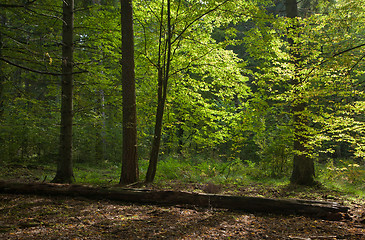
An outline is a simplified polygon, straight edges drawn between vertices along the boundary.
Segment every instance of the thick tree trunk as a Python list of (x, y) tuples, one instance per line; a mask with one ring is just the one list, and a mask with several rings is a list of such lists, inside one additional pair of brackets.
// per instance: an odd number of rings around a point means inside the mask
[[(293, 169), (291, 177), (291, 183), (302, 185), (312, 185), (315, 183), (314, 179), (315, 171), (313, 158), (311, 158), (307, 147), (308, 139), (308, 132), (306, 128), (307, 124), (307, 119), (305, 112), (307, 105), (306, 100), (301, 97), (302, 94), (299, 91), (296, 95), (297, 99), (292, 104), (293, 121), (294, 131), (294, 148)], [(297, 44), (292, 37), (288, 37), (288, 41), (290, 46), (290, 52), (293, 63), (295, 67), (295, 73), (291, 83), (293, 88), (300, 86), (302, 77), (300, 73), (301, 57), (300, 50)], [(293, 19), (298, 17), (298, 8), (296, 0), (286, 0), (286, 16)], [(295, 23), (288, 31), (296, 31)], [(293, 91), (297, 93), (297, 90)]]
[(226, 209), (241, 210), (249, 212), (277, 213), (280, 214), (297, 214), (325, 218), (329, 218), (332, 220), (340, 220), (345, 216), (347, 216), (348, 208), (334, 202), (287, 199), (273, 199), (257, 197), (234, 196), (196, 193), (173, 191), (161, 191), (138, 189), (102, 188), (78, 185), (42, 184), (38, 183), (10, 183), (0, 181), (0, 193), (11, 193), (48, 195), (76, 196), (97, 199), (106, 199), (127, 202), (153, 204), (175, 205), (180, 204), (186, 204), (204, 207), (224, 208)]
[(122, 58), (121, 62), (122, 68), (122, 78), (123, 112), (123, 141), (122, 164), (120, 183), (123, 184), (128, 184), (136, 182), (139, 180), (139, 175), (137, 153), (137, 139), (136, 116), (136, 98), (135, 83), (134, 46), (133, 23), (133, 15), (132, 0), (121, 0), (121, 16), (122, 38)]
[(315, 185), (314, 177), (315, 173), (313, 157), (309, 156), (309, 151), (305, 145), (308, 141), (308, 133), (306, 129), (307, 121), (304, 112), (307, 104), (305, 102), (294, 105), (293, 109), (294, 131), (294, 150), (295, 152), (293, 160), (293, 168), (291, 178), (291, 183), (295, 184), (304, 185)]
[(298, 13), (297, 0), (285, 0), (286, 16), (290, 18), (294, 18), (298, 17)]
[(73, 114), (73, 44), (74, 4), (74, 0), (63, 0), (63, 28), (62, 37), (63, 35), (62, 44), (62, 78), (61, 117), (60, 142), (59, 156), (56, 176), (53, 180), (53, 182), (62, 183), (71, 183), (74, 179), (72, 161), (72, 136)]

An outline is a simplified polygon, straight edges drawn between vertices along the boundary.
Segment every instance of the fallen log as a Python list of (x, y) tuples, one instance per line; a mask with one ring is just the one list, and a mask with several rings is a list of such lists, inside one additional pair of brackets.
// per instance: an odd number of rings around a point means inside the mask
[(90, 198), (97, 199), (104, 199), (136, 203), (148, 204), (171, 205), (185, 204), (211, 208), (221, 208), (251, 212), (273, 213), (286, 214), (297, 214), (322, 218), (333, 220), (340, 220), (347, 215), (349, 208), (335, 202), (316, 201), (293, 199), (275, 199), (256, 197), (237, 196), (186, 192), (176, 191), (167, 191), (140, 189), (113, 187), (99, 187), (71, 184), (33, 183), (19, 183), (0, 181), (0, 193), (25, 194), (29, 194), (53, 196), (55, 195)]

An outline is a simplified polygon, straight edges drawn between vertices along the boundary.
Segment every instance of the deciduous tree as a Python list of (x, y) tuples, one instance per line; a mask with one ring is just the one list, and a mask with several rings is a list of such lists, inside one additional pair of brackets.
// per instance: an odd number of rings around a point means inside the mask
[(122, 184), (129, 184), (138, 181), (139, 175), (137, 153), (137, 134), (136, 111), (135, 71), (134, 60), (134, 46), (133, 23), (133, 11), (132, 0), (121, 0), (121, 13), (122, 47), (121, 45), (122, 53), (122, 57), (121, 61), (122, 69), (123, 113), (123, 137), (122, 168), (120, 182)]
[(296, 0), (286, 0), (285, 5), (286, 13), (287, 17), (291, 19), (291, 27), (288, 28), (289, 34), (288, 39), (290, 51), (289, 51), (291, 62), (293, 65), (293, 73), (290, 81), (291, 86), (294, 90), (294, 95), (297, 97), (293, 100), (291, 108), (293, 116), (294, 138), (294, 148), (293, 169), (291, 177), (291, 182), (295, 184), (308, 185), (314, 184), (314, 177), (315, 173), (314, 168), (314, 161), (309, 152), (308, 145), (308, 132), (307, 130), (308, 120), (305, 112), (307, 107), (307, 99), (301, 95), (304, 93), (299, 92), (298, 88), (303, 85), (304, 75), (300, 72), (303, 67), (302, 61), (300, 44), (298, 41), (299, 37), (295, 37), (295, 35), (299, 35), (298, 30), (299, 24), (297, 20), (299, 16), (297, 2)]

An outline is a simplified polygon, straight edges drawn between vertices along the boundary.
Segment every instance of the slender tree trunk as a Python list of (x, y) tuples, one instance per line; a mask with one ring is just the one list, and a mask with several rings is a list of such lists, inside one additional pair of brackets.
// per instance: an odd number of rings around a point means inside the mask
[[(0, 60), (0, 124), (2, 127), (3, 123), (3, 119), (5, 108), (5, 100), (4, 91), (5, 79), (4, 66), (4, 62)], [(8, 139), (2, 137), (4, 136), (0, 135), (0, 143), (1, 141), (2, 145), (0, 148), (2, 152), (2, 157), (4, 162), (7, 159), (9, 159), (10, 155), (6, 149), (9, 149), (9, 146)], [(4, 27), (6, 23), (5, 11), (0, 11), (0, 23), (2, 27)], [(0, 30), (0, 58), (2, 57), (3, 51), (2, 53), (3, 45), (3, 34)]]
[[(4, 111), (5, 105), (4, 107), (5, 102), (3, 94), (3, 92), (5, 81), (5, 76), (3, 68), (4, 66), (4, 62), (2, 61), (0, 61), (0, 122), (1, 122)], [(5, 14), (6, 13), (2, 12), (0, 14), (0, 22), (1, 26), (5, 27), (6, 19)], [(3, 41), (3, 35), (0, 31), (0, 57), (2, 57)]]
[[(303, 95), (297, 92), (295, 101), (293, 102), (292, 107), (294, 131), (294, 148), (293, 169), (291, 177), (291, 183), (302, 185), (312, 185), (315, 183), (314, 178), (315, 173), (314, 168), (314, 163), (313, 159), (309, 154), (309, 149), (307, 148), (308, 138), (307, 124), (308, 121), (305, 113), (307, 106), (307, 101), (300, 96)], [(300, 71), (301, 59), (301, 55), (299, 51), (298, 45), (291, 36), (288, 40), (291, 50), (292, 63), (295, 65), (295, 73), (292, 82), (292, 87), (296, 88), (302, 83)], [(286, 0), (286, 11), (287, 17), (294, 19), (294, 18), (298, 17), (298, 8), (296, 0)], [(296, 31), (295, 23), (294, 26), (288, 31)]]
[(60, 141), (59, 157), (56, 176), (51, 182), (64, 183), (72, 183), (74, 179), (72, 157), (72, 136), (73, 114), (73, 35), (74, 13), (74, 0), (63, 0), (63, 28), (62, 37), (63, 35), (62, 44), (62, 71), (61, 84), (62, 88), (61, 105), (61, 118)]
[[(165, 103), (167, 96), (167, 85), (169, 76), (169, 72), (171, 61), (171, 40), (172, 36), (171, 21), (171, 10), (170, 8), (171, 4), (170, 0), (167, 0), (167, 34), (166, 43), (167, 49), (165, 57), (166, 61), (162, 68), (160, 62), (161, 50), (159, 51), (160, 57), (159, 55), (158, 84), (158, 103), (156, 116), (155, 129), (151, 152), (150, 155), (150, 159), (145, 181), (148, 183), (153, 182), (156, 172), (161, 139), (163, 118)], [(162, 25), (160, 27), (160, 50), (161, 48), (161, 40), (162, 36), (161, 32), (162, 28)], [(161, 10), (161, 24), (162, 24), (163, 12)], [(163, 10), (163, 4), (161, 9)]]
[(163, 119), (164, 109), (166, 97), (163, 96), (163, 82), (162, 69), (159, 69), (158, 72), (158, 104), (157, 108), (155, 125), (154, 134), (150, 156), (149, 164), (146, 176), (146, 182), (153, 182), (156, 172), (157, 168), (157, 164), (160, 146), (162, 130)]
[[(97, 106), (95, 110), (100, 117), (100, 120), (95, 127), (96, 129), (96, 134), (95, 132), (96, 137), (95, 146), (95, 160), (98, 162), (105, 160), (105, 120), (104, 91), (102, 90), (96, 90), (95, 92), (100, 96), (97, 100)], [(106, 4), (102, 4), (100, 0), (92, 0), (91, 2), (87, 1), (83, 1), (83, 4), (84, 8), (88, 8), (95, 5), (104, 5)], [(100, 62), (101, 66), (104, 62)], [(112, 5), (115, 6), (117, 5)]]
[(183, 152), (184, 138), (183, 140), (184, 136), (183, 122), (184, 123), (183, 117), (179, 116), (178, 119), (179, 123), (176, 135), (177, 135), (178, 141), (177, 153), (181, 155)]
[(122, 71), (123, 119), (123, 141), (122, 164), (122, 169), (121, 173), (120, 184), (127, 184), (139, 181), (138, 161), (137, 156), (137, 139), (136, 116), (136, 100), (135, 83), (134, 60), (134, 47), (133, 24), (133, 13), (132, 0), (121, 0), (121, 16), (122, 38), (122, 61), (121, 59)]
[[(98, 101), (98, 106), (96, 110), (100, 116), (100, 120), (97, 124), (96, 130), (97, 129), (95, 145), (95, 158), (97, 161), (101, 161), (105, 160), (106, 147), (105, 132), (106, 127), (105, 108), (105, 100), (104, 91), (102, 90), (98, 90), (100, 91), (96, 91), (100, 94), (100, 97)], [(100, 108), (101, 110), (98, 109)]]

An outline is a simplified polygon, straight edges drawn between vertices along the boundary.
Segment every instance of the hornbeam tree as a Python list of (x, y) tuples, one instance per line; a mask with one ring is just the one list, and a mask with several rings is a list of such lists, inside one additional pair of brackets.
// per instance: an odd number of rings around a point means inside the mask
[[(188, 62), (186, 66), (180, 66), (180, 70), (174, 69), (177, 61), (177, 56), (179, 51), (182, 47), (184, 41), (192, 40), (191, 36), (187, 37), (194, 28), (198, 25), (200, 20), (209, 17), (230, 3), (230, 0), (225, 0), (218, 2), (202, 2), (196, 3), (188, 2), (191, 7), (185, 13), (182, 9), (184, 4), (179, 3), (169, 0), (161, 2), (160, 14), (153, 14), (158, 17), (159, 29), (157, 57), (154, 61), (146, 56), (157, 70), (157, 104), (156, 117), (148, 168), (146, 176), (146, 182), (153, 182), (156, 173), (161, 141), (161, 137), (163, 128), (163, 120), (169, 85), (168, 84), (172, 75), (178, 72), (183, 72), (193, 68), (194, 62), (200, 60), (214, 51), (211, 49), (204, 53), (196, 51), (193, 55), (198, 55), (194, 61), (183, 61)], [(178, 20), (184, 14), (188, 15), (184, 19)], [(197, 10), (193, 13), (193, 7)], [(189, 56), (185, 53), (184, 58)], [(191, 11), (192, 14), (186, 14)], [(195, 41), (197, 44), (199, 41)]]
[[(313, 159), (309, 153), (307, 146), (308, 140), (307, 123), (308, 121), (305, 112), (308, 105), (305, 98), (301, 97), (301, 94), (298, 93), (293, 101), (291, 108), (293, 116), (294, 136), (294, 153), (292, 174), (290, 179), (292, 184), (308, 185), (312, 185), (315, 183), (314, 178), (315, 172)], [(300, 72), (301, 70), (301, 56), (299, 43), (294, 40), (294, 37), (289, 36), (288, 39), (290, 51), (289, 52), (292, 64), (294, 65), (294, 74), (292, 74), (291, 84), (294, 91), (303, 84), (303, 80), (304, 78)], [(297, 0), (286, 0), (285, 4), (287, 17), (292, 20), (292, 26), (287, 30), (295, 35), (297, 32), (298, 22), (297, 24), (298, 11)]]
[[(264, 136), (277, 133), (278, 129), (286, 134), (288, 141), (286, 146), (291, 145), (285, 158), (294, 160), (291, 175), (291, 183), (305, 185), (316, 184), (314, 162), (316, 157), (325, 156), (330, 158), (336, 146), (345, 143), (354, 148), (354, 156), (362, 156), (363, 136), (357, 129), (362, 129), (363, 121), (359, 115), (362, 106), (363, 92), (358, 90), (361, 83), (361, 75), (363, 71), (363, 41), (358, 33), (363, 32), (361, 11), (363, 3), (349, 4), (345, 1), (340, 1), (335, 5), (329, 4), (324, 11), (322, 5), (312, 6), (319, 13), (307, 15), (310, 11), (303, 13), (303, 8), (298, 6), (296, 0), (285, 0), (286, 18), (278, 15), (266, 17), (271, 24), (266, 25), (258, 20), (256, 28), (250, 29), (245, 40), (248, 52), (258, 61), (257, 76), (255, 83), (260, 91), (256, 92), (258, 99), (268, 106), (263, 112), (263, 119), (275, 119), (272, 115), (277, 114), (282, 121), (268, 122), (267, 128), (259, 131), (265, 131)], [(280, 147), (268, 141), (271, 149)], [(348, 12), (359, 13), (347, 15)], [(270, 149), (264, 144), (263, 148)], [(260, 110), (265, 108), (258, 106)], [(275, 130), (270, 129), (274, 125)]]
[[(165, 105), (167, 94), (167, 85), (170, 72), (171, 56), (171, 39), (172, 35), (171, 16), (171, 1), (167, 0), (167, 35), (165, 44), (162, 40), (163, 38), (162, 33), (163, 35), (162, 28), (163, 28), (162, 23), (164, 13), (163, 12), (163, 6), (162, 4), (161, 19), (160, 31), (159, 44), (159, 54), (157, 67), (158, 69), (158, 103), (157, 107), (155, 127), (154, 134), (150, 156), (149, 164), (146, 176), (146, 182), (153, 182), (156, 173), (158, 156), (160, 147), (162, 128), (162, 124)], [(166, 63), (165, 65), (161, 64), (162, 60), (161, 57), (163, 50), (162, 45), (168, 46), (166, 51), (165, 49), (165, 59)]]

